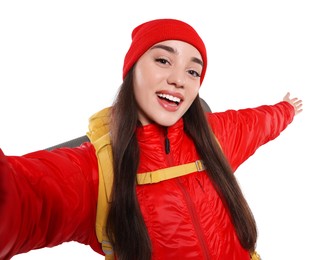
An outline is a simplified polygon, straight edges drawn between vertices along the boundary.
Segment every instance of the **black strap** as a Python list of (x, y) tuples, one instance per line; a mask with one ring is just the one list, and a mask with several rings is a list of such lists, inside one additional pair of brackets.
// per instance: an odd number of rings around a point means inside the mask
[(83, 143), (85, 142), (89, 142), (90, 141), (88, 137), (85, 135), (80, 137), (79, 137), (62, 143), (48, 148), (45, 150), (49, 150), (49, 151), (57, 148), (66, 147), (75, 147), (79, 146)]

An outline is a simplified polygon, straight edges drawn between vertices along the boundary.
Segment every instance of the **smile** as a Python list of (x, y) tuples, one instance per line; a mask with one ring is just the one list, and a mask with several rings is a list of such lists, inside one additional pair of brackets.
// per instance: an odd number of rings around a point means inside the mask
[(161, 93), (156, 95), (159, 96), (157, 97), (164, 99), (165, 99), (172, 102), (176, 103), (178, 105), (181, 101), (181, 99), (177, 97), (167, 94), (163, 94)]

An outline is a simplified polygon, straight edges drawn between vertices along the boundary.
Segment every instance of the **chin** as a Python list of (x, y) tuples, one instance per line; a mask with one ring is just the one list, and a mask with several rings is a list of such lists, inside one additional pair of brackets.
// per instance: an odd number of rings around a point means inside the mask
[(156, 120), (155, 123), (165, 127), (169, 127), (175, 124), (180, 118), (175, 118), (171, 119), (167, 118), (162, 119), (163, 118)]

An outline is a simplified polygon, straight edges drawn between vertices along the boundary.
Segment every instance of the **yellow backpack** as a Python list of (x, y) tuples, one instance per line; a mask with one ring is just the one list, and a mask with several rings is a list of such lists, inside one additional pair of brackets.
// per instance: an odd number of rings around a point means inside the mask
[[(113, 164), (112, 166), (113, 157), (110, 137), (109, 128), (109, 108), (106, 108), (92, 115), (89, 120), (89, 129), (87, 135), (96, 150), (96, 154), (98, 159), (99, 171), (99, 182), (97, 207), (96, 226), (96, 235), (100, 243), (105, 254), (105, 260), (110, 260), (115, 259), (113, 249), (106, 233), (106, 225), (109, 207), (111, 200), (111, 193), (113, 182)], [(195, 162), (150, 172), (137, 175), (137, 182), (139, 185), (151, 183), (156, 183), (165, 180), (185, 175), (193, 172), (206, 170), (201, 160)], [(260, 260), (259, 255), (254, 251), (250, 256), (250, 260)]]

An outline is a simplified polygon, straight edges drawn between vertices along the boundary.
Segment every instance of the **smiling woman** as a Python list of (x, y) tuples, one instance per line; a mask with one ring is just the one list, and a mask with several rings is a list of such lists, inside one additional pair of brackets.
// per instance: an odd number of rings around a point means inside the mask
[(195, 47), (182, 41), (168, 40), (154, 45), (147, 51), (143, 54), (136, 64), (135, 67), (133, 81), (134, 93), (139, 110), (139, 120), (143, 126), (153, 122), (165, 126), (171, 126), (186, 112), (198, 94), (200, 85), (200, 76), (203, 70), (201, 56)]
[(137, 26), (132, 33), (132, 41), (124, 60), (123, 73), (123, 82), (111, 107), (102, 109), (90, 118), (87, 140), (77, 147), (64, 147), (38, 151), (20, 156), (10, 156), (0, 153), (0, 211), (0, 222), (4, 223), (0, 229), (0, 259), (9, 259), (18, 254), (41, 248), (57, 246), (65, 242), (74, 241), (91, 246), (93, 250), (109, 259), (185, 259), (240, 260), (259, 259), (256, 252), (257, 228), (254, 217), (234, 174), (235, 170), (256, 152), (258, 148), (277, 137), (293, 120), (295, 115), (302, 111), (302, 101), (288, 94), (276, 104), (222, 112), (206, 112), (199, 96), (199, 91), (204, 79), (207, 67), (207, 54), (205, 45), (197, 32), (184, 21), (166, 18), (151, 20)]

